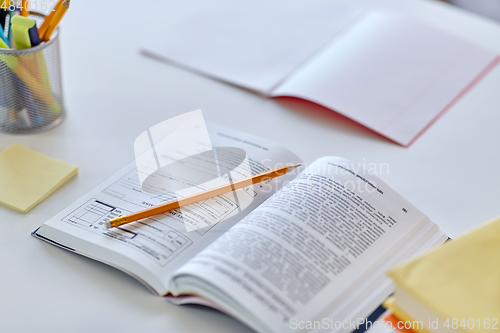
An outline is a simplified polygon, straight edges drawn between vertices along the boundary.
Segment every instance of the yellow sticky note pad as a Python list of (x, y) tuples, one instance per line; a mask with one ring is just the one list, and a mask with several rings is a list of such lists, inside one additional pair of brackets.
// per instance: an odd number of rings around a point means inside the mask
[(6, 206), (24, 213), (28, 212), (32, 208), (44, 199), (67, 181), (78, 173), (78, 168), (74, 166), (37, 152), (15, 143), (14, 143), (0, 153), (0, 203)]

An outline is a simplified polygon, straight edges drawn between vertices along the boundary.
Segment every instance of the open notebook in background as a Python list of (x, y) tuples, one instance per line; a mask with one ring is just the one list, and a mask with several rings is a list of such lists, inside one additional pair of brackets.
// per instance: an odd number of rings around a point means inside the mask
[(178, 64), (212, 77), (252, 90), (270, 97), (289, 96), (305, 99), (327, 107), (352, 119), (402, 145), (407, 146), (435, 120), (487, 73), (500, 60), (495, 53), (430, 25), (414, 17), (393, 12), (367, 10), (339, 6), (324, 0), (301, 1), (295, 0), (266, 2), (260, 0), (249, 2), (219, 1), (166, 32), (144, 47), (142, 53)]

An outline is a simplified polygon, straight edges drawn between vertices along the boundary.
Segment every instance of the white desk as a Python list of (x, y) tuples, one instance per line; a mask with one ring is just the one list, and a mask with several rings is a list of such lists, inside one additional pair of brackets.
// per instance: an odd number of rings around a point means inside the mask
[[(317, 107), (309, 114), (310, 105), (294, 104), (262, 98), (242, 90), (142, 56), (136, 51), (149, 32), (159, 31), (197, 9), (204, 0), (143, 2), (143, 8), (133, 16), (149, 13), (144, 20), (137, 20), (133, 26), (132, 8), (139, 2), (127, 0), (109, 2), (87, 0), (75, 1), (63, 24), (62, 49), (65, 95), (68, 117), (61, 126), (41, 134), (19, 136), (0, 134), (0, 150), (15, 142), (79, 166), (80, 174), (27, 214), (21, 214), (0, 206), (0, 331), (5, 332), (217, 332), (250, 332), (248, 328), (222, 314), (203, 308), (173, 306), (152, 294), (134, 279), (112, 268), (57, 248), (31, 237), (30, 233), (45, 221), (109, 176), (133, 158), (133, 140), (147, 127), (178, 114), (201, 108), (207, 120), (250, 132), (284, 144), (309, 163), (320, 156), (337, 155), (362, 163), (389, 163), (389, 172), (380, 176), (434, 220), (453, 237), (500, 213), (500, 155), (497, 146), (500, 142), (500, 66), (495, 69), (409, 148), (402, 148), (333, 113)], [(500, 25), (438, 2), (409, 0), (343, 0), (347, 2), (412, 12), (442, 27), (496, 49), (500, 54)]]

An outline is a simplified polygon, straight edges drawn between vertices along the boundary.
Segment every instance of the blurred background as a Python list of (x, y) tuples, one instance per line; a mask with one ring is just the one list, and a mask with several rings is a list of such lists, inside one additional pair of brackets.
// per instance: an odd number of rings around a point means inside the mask
[(449, 0), (445, 1), (448, 2), (468, 10), (487, 17), (500, 21), (500, 0)]

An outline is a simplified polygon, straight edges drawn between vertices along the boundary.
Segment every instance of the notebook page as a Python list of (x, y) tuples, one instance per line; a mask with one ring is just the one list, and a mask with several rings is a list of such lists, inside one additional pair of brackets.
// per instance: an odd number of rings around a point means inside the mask
[(360, 13), (361, 10), (335, 5), (325, 0), (312, 0), (308, 1), (292, 0), (266, 1), (221, 1), (191, 17), (170, 31), (164, 32), (143, 48), (144, 53), (161, 59), (173, 62), (215, 78), (266, 94), (292, 71), (326, 43)]
[(396, 13), (377, 11), (367, 13), (346, 31), (294, 73), (271, 94), (275, 96), (292, 96), (306, 99), (330, 108), (403, 145), (408, 145), (443, 111), (469, 87), (494, 61), (496, 57), (495, 53), (448, 33), (410, 16), (402, 16)]

